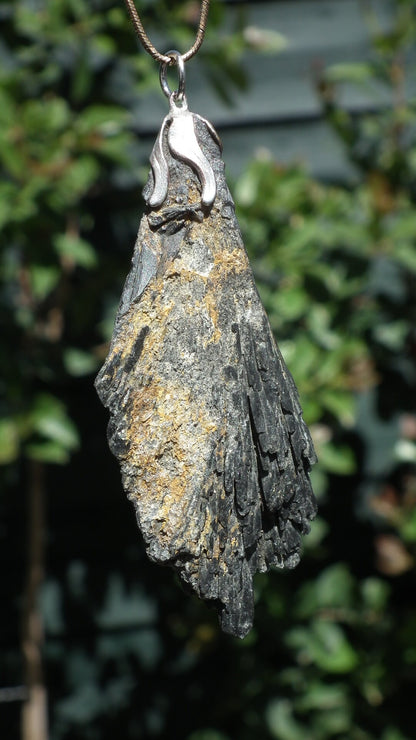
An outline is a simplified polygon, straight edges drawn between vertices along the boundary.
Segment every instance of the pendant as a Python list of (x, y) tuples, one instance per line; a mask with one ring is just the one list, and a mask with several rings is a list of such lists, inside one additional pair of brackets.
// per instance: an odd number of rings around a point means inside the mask
[(124, 488), (134, 507), (150, 560), (173, 567), (187, 587), (217, 608), (223, 631), (243, 638), (253, 625), (253, 575), (273, 567), (293, 568), (300, 560), (301, 536), (309, 531), (309, 522), (317, 513), (308, 473), (316, 459), (310, 435), (303, 419), (297, 390), (275, 341), (255, 285), (225, 178), (219, 137), (210, 123), (188, 110), (184, 89), (184, 64), (178, 52), (172, 52), (178, 64), (179, 87), (171, 93), (166, 81), (166, 66), (161, 68), (161, 84), (171, 103), (150, 157), (151, 171), (144, 192), (147, 208), (140, 225), (131, 268), (124, 287), (109, 354), (95, 382), (99, 397), (110, 413), (108, 436), (110, 448), (120, 462)]

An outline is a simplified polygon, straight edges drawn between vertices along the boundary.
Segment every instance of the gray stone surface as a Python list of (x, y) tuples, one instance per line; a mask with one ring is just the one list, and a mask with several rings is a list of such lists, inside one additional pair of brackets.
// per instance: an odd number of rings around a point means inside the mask
[[(158, 208), (148, 209), (141, 221), (130, 273), (126, 281), (108, 357), (95, 382), (101, 400), (110, 411), (109, 444), (120, 463), (124, 487), (133, 504), (150, 559), (174, 567), (184, 584), (217, 608), (223, 630), (243, 638), (253, 624), (253, 574), (273, 566), (292, 568), (299, 562), (302, 534), (307, 533), (316, 508), (308, 474), (315, 457), (310, 435), (302, 417), (297, 391), (276, 344), (257, 292), (225, 179), (220, 147), (202, 119), (194, 118), (198, 142), (215, 175), (218, 191), (212, 207), (201, 207), (201, 182), (191, 166), (171, 155), (166, 137), (162, 144), (169, 171), (169, 186), (166, 200)], [(150, 198), (154, 185), (152, 172), (144, 196)]]

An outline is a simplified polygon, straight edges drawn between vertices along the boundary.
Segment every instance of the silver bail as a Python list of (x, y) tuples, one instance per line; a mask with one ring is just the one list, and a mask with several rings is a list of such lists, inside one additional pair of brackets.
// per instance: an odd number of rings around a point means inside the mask
[(169, 86), (167, 79), (167, 75), (168, 63), (162, 61), (160, 68), (159, 77), (162, 90), (168, 99), (180, 104), (185, 100), (185, 66), (184, 59), (178, 50), (169, 50), (166, 55), (175, 60), (178, 73), (178, 85), (177, 89), (172, 91)]

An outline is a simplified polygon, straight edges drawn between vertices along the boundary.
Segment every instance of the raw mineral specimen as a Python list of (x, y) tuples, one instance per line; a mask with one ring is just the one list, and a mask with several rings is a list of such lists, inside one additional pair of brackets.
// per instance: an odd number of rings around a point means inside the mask
[[(187, 586), (218, 609), (222, 630), (243, 638), (253, 625), (253, 575), (272, 566), (293, 568), (300, 559), (301, 534), (307, 533), (316, 508), (308, 473), (316, 458), (308, 429), (303, 420), (296, 387), (275, 343), (266, 315), (259, 298), (225, 179), (219, 141), (210, 124), (184, 109), (183, 126), (176, 108), (166, 118), (152, 154), (152, 169), (144, 193), (148, 208), (141, 221), (131, 269), (124, 288), (108, 357), (95, 382), (99, 396), (110, 412), (108, 435), (110, 447), (120, 462), (124, 488), (133, 504), (150, 559), (173, 567)], [(192, 140), (189, 155), (184, 139)]]

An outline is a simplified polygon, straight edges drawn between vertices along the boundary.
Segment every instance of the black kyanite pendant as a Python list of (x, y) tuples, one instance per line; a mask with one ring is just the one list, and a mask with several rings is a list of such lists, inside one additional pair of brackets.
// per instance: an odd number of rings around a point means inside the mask
[(108, 357), (96, 380), (98, 395), (111, 414), (108, 433), (110, 447), (120, 462), (124, 488), (133, 504), (150, 559), (174, 567), (186, 585), (217, 608), (222, 630), (243, 638), (253, 625), (253, 575), (272, 567), (293, 568), (300, 560), (301, 536), (309, 531), (309, 522), (316, 514), (316, 505), (309, 479), (309, 470), (316, 459), (309, 432), (303, 420), (296, 387), (277, 347), (257, 291), (225, 179), (219, 139), (210, 123), (188, 111), (185, 98), (179, 103), (172, 94), (170, 113), (165, 119), (151, 156), (152, 169), (144, 193), (148, 208), (141, 221), (131, 269), (124, 288)]

